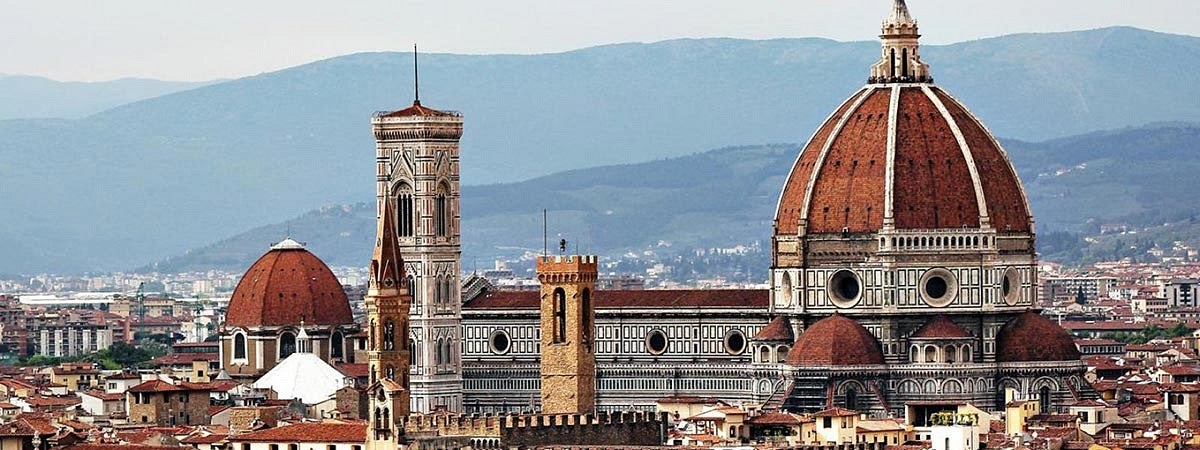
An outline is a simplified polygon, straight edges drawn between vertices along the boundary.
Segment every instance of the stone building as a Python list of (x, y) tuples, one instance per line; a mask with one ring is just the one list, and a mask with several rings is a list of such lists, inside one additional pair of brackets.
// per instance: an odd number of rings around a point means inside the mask
[(1037, 398), (1047, 411), (1089, 395), (1082, 377), (1085, 367), (1068, 333), (1034, 311), (1037, 281), (1034, 224), (1023, 187), (1000, 144), (960, 102), (935, 84), (918, 51), (918, 28), (903, 0), (897, 0), (882, 27), (883, 57), (872, 69), (868, 84), (853, 94), (819, 127), (799, 155), (781, 194), (774, 227), (770, 306), (773, 311), (791, 315), (799, 336), (783, 364), (793, 382), (785, 406), (791, 410), (816, 411), (830, 404), (878, 414), (903, 413), (903, 405), (938, 400), (965, 401), (990, 411), (1000, 410), (1012, 398)]
[(461, 364), (458, 349), (461, 345), (461, 301), (460, 284), (461, 262), (459, 198), (459, 143), (463, 130), (463, 117), (457, 112), (436, 110), (422, 105), (417, 97), (411, 106), (400, 110), (374, 114), (371, 121), (376, 143), (377, 183), (377, 203), (380, 217), (388, 204), (396, 208), (395, 235), (400, 245), (411, 303), (410, 321), (412, 369), (411, 398), (413, 411), (426, 412), (436, 410), (461, 411), (463, 402)]
[[(867, 83), (832, 113), (802, 150), (781, 194), (775, 219), (769, 291), (594, 291), (597, 408), (652, 407), (655, 399), (684, 393), (777, 405), (794, 411), (817, 412), (833, 405), (883, 416), (904, 414), (905, 403), (927, 403), (931, 396), (974, 404), (993, 412), (1013, 398), (1037, 398), (1047, 410), (1092, 395), (1081, 377), (1085, 368), (1068, 333), (1036, 312), (1037, 280), (1034, 225), (1023, 187), (1001, 146), (974, 115), (933, 81), (931, 67), (920, 58), (918, 26), (903, 1), (896, 1), (882, 27), (882, 57), (871, 68)], [(472, 289), (462, 308), (464, 392), (468, 411), (519, 411), (537, 408), (539, 353), (539, 293), (499, 291), (487, 287)]]
[(126, 410), (130, 424), (152, 424), (160, 426), (191, 425), (205, 425), (209, 423), (210, 390), (207, 386), (184, 382), (173, 384), (157, 379), (144, 382), (129, 389), (126, 393)]
[(272, 247), (249, 268), (233, 292), (220, 332), (220, 352), (221, 367), (234, 377), (259, 377), (297, 350), (297, 337), (301, 324), (305, 324), (312, 344), (312, 353), (332, 364), (351, 361), (352, 355), (347, 337), (357, 331), (345, 292), (336, 277), (327, 266), (300, 243), (289, 238)]

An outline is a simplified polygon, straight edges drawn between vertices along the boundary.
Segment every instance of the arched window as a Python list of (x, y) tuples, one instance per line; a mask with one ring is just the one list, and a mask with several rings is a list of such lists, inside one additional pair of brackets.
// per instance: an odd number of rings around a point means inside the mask
[(369, 326), (368, 335), (368, 346), (371, 351), (377, 350), (377, 325), (376, 320), (372, 319)]
[(920, 362), (920, 354), (919, 347), (915, 345), (912, 345), (909, 352), (910, 362), (916, 363)]
[(390, 319), (385, 322), (382, 342), (383, 350), (388, 351), (395, 350), (396, 338), (396, 331), (394, 322)]
[(937, 348), (932, 345), (927, 345), (924, 349), (924, 355), (926, 363), (933, 363), (937, 362)]
[(445, 364), (445, 356), (443, 350), (443, 340), (439, 338), (436, 342), (435, 347), (435, 365), (440, 367)]
[(958, 362), (957, 359), (957, 351), (956, 346), (952, 345), (947, 345), (944, 350), (945, 356), (945, 362), (950, 363), (954, 363)]
[(343, 357), (344, 351), (344, 340), (341, 331), (336, 331), (331, 335), (330, 342), (330, 355), (334, 358), (339, 358)]
[(399, 217), (397, 227), (399, 237), (411, 237), (415, 234), (414, 207), (413, 191), (409, 185), (402, 183), (395, 187), (396, 195), (396, 209)]
[(769, 363), (773, 362), (770, 353), (771, 347), (767, 345), (762, 345), (757, 352), (758, 356), (758, 361), (762, 363)]
[(857, 389), (853, 387), (849, 387), (845, 394), (845, 408), (851, 410), (857, 410), (858, 408), (857, 399), (858, 401), (858, 394)]
[(453, 342), (452, 338), (447, 338), (443, 344), (445, 348), (444, 350), (445, 356), (445, 364), (451, 367), (454, 363), (454, 353), (452, 352)]
[(420, 290), (417, 284), (413, 275), (409, 275), (407, 278), (408, 289), (410, 294), (412, 298), (412, 303), (415, 305), (419, 305), (421, 300), (420, 299)]
[(591, 342), (591, 338), (593, 331), (593, 325), (591, 322), (592, 318), (590, 313), (591, 309), (591, 296), (589, 288), (583, 288), (581, 295), (581, 312), (582, 317), (580, 322), (582, 326), (582, 338), (585, 343)]
[(1049, 414), (1052, 406), (1051, 390), (1049, 386), (1042, 386), (1039, 391), (1039, 401), (1040, 413), (1045, 414)]
[(279, 347), (279, 359), (282, 359), (296, 352), (296, 343), (295, 334), (288, 332), (284, 332), (278, 337)]
[(776, 358), (775, 362), (780, 363), (784, 363), (788, 354), (790, 350), (788, 346), (780, 346), (776, 348)]
[(970, 345), (965, 344), (961, 346), (960, 357), (962, 361), (967, 362), (972, 361), (972, 354)]
[(791, 305), (792, 301), (792, 283), (789, 273), (782, 273), (780, 290), (778, 295), (780, 296), (777, 304), (784, 305)]
[(234, 334), (233, 345), (233, 358), (238, 359), (243, 359), (247, 358), (247, 343), (245, 334), (239, 332)]
[(445, 184), (440, 184), (435, 199), (435, 225), (436, 235), (440, 237), (447, 235), (450, 212), (448, 206), (448, 192), (449, 190)]
[(553, 293), (554, 311), (554, 334), (552, 343), (562, 343), (566, 341), (566, 308), (567, 308), (565, 291), (561, 288), (556, 288)]

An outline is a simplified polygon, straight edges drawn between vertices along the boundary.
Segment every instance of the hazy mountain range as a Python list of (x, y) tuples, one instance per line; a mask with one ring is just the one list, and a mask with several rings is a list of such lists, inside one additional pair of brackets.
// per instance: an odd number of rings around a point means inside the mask
[(0, 74), (0, 120), (38, 118), (80, 118), (121, 105), (215, 83), (221, 81), (187, 82), (132, 78), (95, 82), (64, 82), (36, 76)]
[[(608, 255), (655, 247), (663, 240), (680, 249), (727, 246), (769, 240), (778, 195), (799, 149), (797, 145), (768, 145), (724, 148), (687, 156), (636, 164), (608, 166), (569, 171), (516, 183), (466, 187), (463, 192), (464, 261), (488, 265), (494, 256), (513, 256), (541, 248), (541, 208), (550, 209), (550, 233), (566, 237), (587, 250)], [(1195, 173), (1200, 173), (1200, 124), (1162, 124), (1035, 143), (1008, 140), (1004, 143), (1029, 192), (1039, 230), (1071, 228), (1086, 232), (1108, 223), (1151, 225), (1191, 220), (1200, 215)], [(373, 201), (314, 210), (290, 221), (261, 227), (160, 263), (155, 268), (169, 272), (214, 267), (241, 271), (265, 251), (266, 247), (288, 231), (308, 241), (312, 250), (332, 265), (362, 265), (369, 260), (376, 222)], [(1168, 244), (1179, 235), (1159, 236)]]
[[(373, 110), (402, 108), (411, 102), (411, 54), (376, 53), (350, 55), (131, 103), (80, 119), (0, 120), (0, 211), (0, 272), (107, 270), (135, 267), (326, 205), (358, 203), (373, 196), (373, 146), (368, 119)], [(548, 55), (421, 55), (422, 102), (429, 106), (465, 111), (462, 176), (466, 185), (508, 182), (587, 167), (671, 158), (708, 148), (776, 142), (804, 142), (820, 120), (864, 81), (878, 44), (808, 39), (747, 40), (701, 39), (642, 44), (619, 44)], [(1191, 99), (1192, 73), (1200, 73), (1200, 39), (1126, 28), (1065, 33), (1017, 35), (922, 49), (938, 81), (974, 110), (999, 136), (1033, 141), (1162, 121), (1200, 121), (1200, 103)], [(464, 211), (468, 236), (501, 236), (486, 245), (521, 245), (518, 228), (528, 223), (495, 221), (486, 229), (471, 229), (485, 214), (484, 192), (518, 185), (466, 189)], [(679, 218), (662, 239), (708, 239), (699, 222), (741, 220), (721, 215), (732, 211), (716, 207)], [(771, 205), (779, 187), (757, 177), (753, 192)], [(596, 194), (638, 204), (628, 190), (595, 187)], [(662, 183), (680, 183), (675, 167), (648, 174)], [(1039, 223), (1084, 223), (1084, 219), (1039, 217)], [(786, 165), (794, 158), (785, 147), (771, 147)], [(555, 205), (535, 197), (534, 210)], [(741, 234), (766, 231), (766, 227), (733, 231)], [(323, 243), (296, 233), (317, 247)], [(598, 232), (595, 245), (608, 241)]]

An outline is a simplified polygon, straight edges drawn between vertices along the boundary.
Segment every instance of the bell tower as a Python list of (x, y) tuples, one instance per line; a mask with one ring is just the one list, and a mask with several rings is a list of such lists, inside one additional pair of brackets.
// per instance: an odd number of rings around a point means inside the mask
[(460, 281), (461, 265), (459, 196), (459, 143), (463, 130), (463, 117), (457, 112), (437, 110), (424, 106), (417, 97), (410, 107), (396, 111), (375, 113), (371, 121), (377, 149), (377, 201), (380, 214), (389, 206), (395, 208), (395, 223), (388, 228), (398, 244), (404, 262), (405, 284), (411, 294), (410, 323), (412, 362), (409, 388), (413, 412), (429, 412), (442, 409), (454, 412), (462, 412), (461, 339), (461, 306)]
[(565, 256), (542, 256), (537, 259), (537, 274), (541, 285), (540, 296), (541, 340), (541, 405), (543, 414), (578, 414), (594, 412), (596, 403), (595, 362), (593, 341), (595, 320), (594, 287), (597, 276), (597, 257), (593, 255), (569, 255)]
[(369, 450), (395, 450), (403, 429), (400, 425), (409, 413), (411, 400), (408, 388), (410, 381), (409, 311), (411, 300), (406, 283), (404, 263), (396, 236), (392, 231), (395, 225), (395, 206), (385, 203), (377, 225), (377, 238), (371, 263), (367, 294), (365, 298), (368, 323), (368, 361), (371, 386), (368, 390), (369, 400), (369, 428), (367, 444)]

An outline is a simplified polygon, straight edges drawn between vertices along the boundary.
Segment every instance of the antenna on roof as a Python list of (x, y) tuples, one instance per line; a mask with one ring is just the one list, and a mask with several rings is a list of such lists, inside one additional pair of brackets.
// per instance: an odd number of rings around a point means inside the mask
[(415, 42), (413, 45), (413, 58), (414, 80), (414, 105), (420, 105), (419, 96), (419, 77), (417, 51), (417, 45)]

